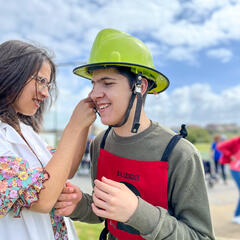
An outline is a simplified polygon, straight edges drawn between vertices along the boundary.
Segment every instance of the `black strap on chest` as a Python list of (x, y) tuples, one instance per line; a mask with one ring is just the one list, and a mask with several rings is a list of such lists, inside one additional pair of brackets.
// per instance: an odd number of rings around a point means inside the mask
[(99, 240), (106, 240), (107, 238), (107, 234), (108, 236), (109, 231), (107, 227), (107, 220), (105, 220), (105, 226), (101, 233), (100, 232)]
[(107, 130), (105, 132), (101, 142), (100, 147), (102, 149), (104, 149), (105, 145), (106, 139), (111, 129), (111, 126), (109, 126)]
[(167, 146), (165, 149), (165, 150), (162, 156), (161, 161), (168, 162), (168, 159), (173, 150), (175, 146), (182, 137), (185, 138), (187, 136), (187, 132), (185, 124), (182, 124), (181, 127), (180, 133), (172, 137)]
[[(105, 218), (105, 224), (104, 228), (101, 232), (99, 238), (99, 240), (106, 240), (107, 238), (107, 236), (109, 232), (107, 225), (107, 221)], [(106, 131), (105, 131), (104, 135), (100, 144), (100, 148), (103, 149), (104, 149), (106, 141), (106, 139), (111, 129), (111, 127), (110, 125)]]

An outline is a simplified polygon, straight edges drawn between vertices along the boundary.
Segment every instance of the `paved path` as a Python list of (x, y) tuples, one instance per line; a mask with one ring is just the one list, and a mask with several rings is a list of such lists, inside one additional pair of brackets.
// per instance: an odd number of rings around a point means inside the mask
[(74, 184), (78, 185), (81, 189), (83, 192), (90, 193), (91, 195), (92, 189), (90, 175), (85, 174), (81, 174), (80, 177), (77, 173), (72, 180), (71, 178), (71, 182)]
[[(228, 181), (228, 184), (226, 185), (220, 182), (216, 184), (210, 189), (208, 189), (211, 214), (214, 228), (216, 236), (217, 236), (217, 240), (240, 240), (240, 225), (231, 222), (234, 210), (237, 202), (238, 196), (237, 189), (233, 181)], [(85, 192), (91, 193), (92, 189), (91, 185), (91, 181), (89, 175), (79, 175), (81, 176), (76, 176), (70, 181), (77, 185)]]
[(229, 180), (227, 185), (220, 183), (215, 184), (213, 188), (208, 190), (212, 220), (216, 236), (220, 237), (219, 239), (229, 240), (232, 239), (240, 240), (240, 224), (235, 224), (231, 222), (235, 208), (237, 203), (238, 195), (238, 191), (236, 186), (234, 182)]

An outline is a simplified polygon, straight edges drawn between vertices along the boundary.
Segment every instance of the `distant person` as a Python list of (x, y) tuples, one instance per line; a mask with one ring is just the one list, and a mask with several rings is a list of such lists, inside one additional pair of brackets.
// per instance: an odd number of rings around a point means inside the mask
[(83, 77), (91, 79), (93, 87), (90, 96), (95, 103), (103, 124), (109, 126), (108, 130), (102, 132), (94, 139), (90, 147), (92, 180), (94, 184), (93, 195), (85, 194), (76, 186), (67, 187), (61, 195), (56, 206), (58, 215), (70, 215), (72, 219), (90, 223), (99, 223), (106, 219), (106, 226), (101, 235), (101, 239), (135, 240), (139, 239), (192, 240), (207, 240), (214, 239), (207, 194), (202, 163), (198, 152), (192, 144), (180, 136), (185, 136), (184, 127), (179, 135), (155, 122), (151, 121), (146, 114), (144, 108), (144, 102), (147, 94), (157, 94), (165, 90), (169, 84), (168, 79), (161, 73), (154, 69), (151, 53), (142, 41), (126, 33), (113, 29), (104, 29), (98, 33), (91, 50), (89, 64), (77, 67), (74, 72)]
[(71, 118), (64, 131), (56, 152), (52, 155), (47, 148), (47, 144), (41, 139), (38, 133), (41, 125), (44, 111), (52, 97), (52, 95), (56, 89), (55, 74), (55, 65), (48, 53), (44, 50), (22, 41), (12, 40), (0, 44), (0, 240), (51, 240), (55, 239), (74, 240), (78, 239), (73, 226), (69, 220), (58, 216), (54, 213), (53, 207), (64, 187), (67, 179), (72, 177), (77, 169), (84, 152), (89, 127), (96, 118), (91, 99), (85, 99), (79, 102), (72, 114)]
[(223, 181), (225, 184), (227, 183), (225, 169), (225, 165), (220, 163), (221, 152), (218, 149), (218, 144), (222, 141), (222, 137), (219, 135), (215, 135), (214, 138), (214, 140), (211, 146), (211, 150), (213, 162), (214, 162), (215, 172), (217, 176), (220, 174), (220, 168), (221, 170), (221, 174)]
[(239, 194), (239, 196), (237, 206), (234, 213), (234, 216), (232, 220), (235, 223), (240, 224), (240, 137), (236, 137), (229, 140), (223, 142), (218, 145), (219, 152), (220, 150), (222, 154), (222, 155), (220, 159), (220, 162), (224, 164), (225, 164), (229, 163), (230, 167), (231, 174), (238, 188)]
[(82, 160), (80, 168), (81, 168), (83, 173), (85, 174), (89, 174), (90, 168), (90, 144), (92, 140), (90, 137), (88, 137), (85, 150)]

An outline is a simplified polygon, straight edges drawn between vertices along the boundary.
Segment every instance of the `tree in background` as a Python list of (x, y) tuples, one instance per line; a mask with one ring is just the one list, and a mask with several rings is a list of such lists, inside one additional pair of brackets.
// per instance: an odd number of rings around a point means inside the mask
[(192, 127), (190, 126), (187, 128), (188, 132), (187, 141), (188, 139), (191, 143), (195, 144), (196, 143), (205, 143), (210, 142), (212, 138), (208, 131), (204, 128), (198, 127), (196, 126)]

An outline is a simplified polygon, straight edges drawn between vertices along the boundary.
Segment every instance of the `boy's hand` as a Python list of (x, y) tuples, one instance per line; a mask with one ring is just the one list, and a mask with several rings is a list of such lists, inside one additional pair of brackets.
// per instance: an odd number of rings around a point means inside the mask
[(114, 181), (103, 177), (102, 181), (96, 180), (94, 181), (95, 185), (94, 189), (93, 198), (92, 208), (94, 213), (98, 216), (122, 222), (127, 222), (132, 215), (135, 211), (138, 205), (138, 198), (125, 184)]
[(74, 185), (69, 182), (67, 182), (65, 187), (64, 188), (55, 205), (55, 214), (61, 216), (69, 216), (75, 209), (77, 205), (82, 198), (82, 193), (79, 187)]

